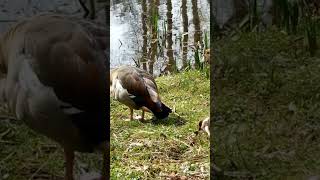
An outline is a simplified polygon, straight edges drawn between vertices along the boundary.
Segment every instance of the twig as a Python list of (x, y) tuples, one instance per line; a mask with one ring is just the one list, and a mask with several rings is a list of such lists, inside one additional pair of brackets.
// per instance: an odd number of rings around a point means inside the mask
[(214, 164), (212, 164), (211, 167), (216, 173), (222, 173), (223, 172), (221, 168), (220, 168)]
[[(135, 157), (136, 156), (146, 154), (144, 153), (134, 153), (130, 155), (132, 156), (130, 157)], [(164, 152), (151, 152), (151, 154), (164, 154)]]
[(3, 143), (12, 145), (17, 144), (15, 142), (11, 141), (0, 140), (0, 143)]
[(0, 138), (0, 139), (5, 136), (9, 133), (10, 133), (11, 129), (7, 129), (6, 131), (2, 132), (1, 131)]
[(120, 39), (118, 39), (120, 43), (119, 49), (120, 49), (123, 43), (122, 43)]
[(18, 120), (13, 116), (8, 116), (2, 115), (1, 117), (0, 115), (0, 119), (5, 119), (14, 120)]
[(200, 157), (187, 159), (179, 160), (165, 160), (160, 162), (165, 163), (182, 163), (187, 161), (190, 162), (203, 162), (203, 159), (210, 157), (208, 156), (202, 156)]
[(133, 57), (132, 59), (134, 62), (136, 66), (136, 67), (140, 67), (140, 61), (138, 60), (137, 62)]
[(175, 107), (173, 113), (176, 114), (180, 119), (181, 117), (181, 115), (180, 114), (176, 112), (176, 111)]
[(246, 169), (248, 169), (250, 171), (249, 167), (242, 153), (238, 139), (236, 139), (236, 145), (240, 155), (242, 161)]
[(257, 176), (249, 172), (243, 171), (225, 171), (220, 168), (214, 164), (212, 166), (211, 164), (211, 168), (215, 171), (215, 174), (219, 176), (224, 176), (240, 178), (251, 178)]
[(17, 22), (19, 20), (0, 20), (0, 22)]
[(4, 163), (4, 162), (16, 153), (17, 152), (11, 152), (10, 154), (0, 161), (0, 164)]
[(42, 164), (32, 175), (29, 179), (30, 180), (32, 180), (33, 179), (36, 174), (37, 176), (37, 172), (38, 174), (44, 166), (45, 167), (48, 163), (48, 162), (52, 160), (55, 155), (57, 154), (58, 150), (58, 148), (54, 153), (50, 155), (50, 156), (47, 160), (47, 161)]
[(222, 174), (225, 176), (233, 177), (244, 178), (250, 178), (255, 177), (254, 175), (248, 172), (244, 172), (236, 171), (232, 172), (234, 171), (226, 171)]
[(177, 139), (175, 138), (170, 138), (176, 141), (177, 142), (179, 142), (185, 145), (189, 148), (191, 148), (191, 146), (185, 142)]

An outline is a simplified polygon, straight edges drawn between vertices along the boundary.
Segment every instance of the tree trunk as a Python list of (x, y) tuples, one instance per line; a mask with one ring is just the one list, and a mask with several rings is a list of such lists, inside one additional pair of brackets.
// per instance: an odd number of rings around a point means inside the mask
[(147, 11), (147, 4), (146, 0), (142, 0), (142, 17), (141, 15), (142, 21), (143, 37), (142, 55), (141, 64), (143, 69), (146, 70), (147, 70), (146, 62), (148, 58), (147, 53), (148, 53), (147, 48), (148, 44), (147, 39), (147, 32), (148, 30), (146, 25), (147, 21), (147, 15), (146, 17)]
[(172, 4), (171, 0), (167, 0), (167, 20), (168, 24), (167, 39), (167, 57), (169, 58), (169, 62), (168, 67), (169, 72), (173, 72), (176, 68), (176, 63), (174, 59), (173, 54), (172, 43), (173, 45), (172, 36), (172, 28), (173, 24), (172, 17)]
[(192, 3), (193, 20), (194, 25), (195, 27), (194, 40), (194, 44), (197, 48), (198, 47), (197, 45), (198, 43), (201, 44), (201, 35), (200, 20), (198, 12), (198, 7), (197, 0), (193, 0)]
[(153, 0), (153, 4), (149, 7), (152, 8), (152, 17), (151, 15), (152, 20), (151, 27), (152, 31), (151, 48), (151, 55), (149, 63), (149, 73), (152, 74), (153, 74), (154, 63), (155, 63), (157, 55), (157, 51), (158, 37), (157, 39), (158, 32), (157, 34), (158, 28), (158, 7), (160, 3), (159, 0)]
[(183, 69), (187, 67), (188, 62), (187, 58), (188, 48), (188, 22), (187, 5), (187, 0), (182, 0), (182, 7), (181, 5), (182, 12), (183, 28), (183, 34), (182, 51), (182, 62), (183, 66), (182, 67)]

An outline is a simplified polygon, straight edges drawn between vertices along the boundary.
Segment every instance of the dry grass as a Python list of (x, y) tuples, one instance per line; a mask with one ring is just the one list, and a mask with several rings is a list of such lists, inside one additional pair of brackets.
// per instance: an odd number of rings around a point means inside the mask
[[(0, 166), (0, 179), (7, 180), (42, 179), (51, 179), (62, 180), (64, 176), (64, 154), (61, 147), (53, 141), (35, 132), (29, 128), (22, 122), (15, 119), (6, 111), (6, 108), (2, 108), (0, 112)], [(76, 156), (76, 162), (75, 171), (78, 177), (93, 171), (100, 172), (102, 161), (100, 154), (82, 154), (78, 153)]]
[[(165, 179), (169, 177), (187, 177), (190, 179), (209, 179), (209, 141), (204, 133), (200, 137), (194, 138), (194, 131), (197, 130), (198, 121), (209, 115), (209, 79), (205, 78), (205, 74), (195, 71), (188, 71), (172, 76), (161, 77), (156, 79), (163, 102), (176, 111), (170, 115), (168, 120), (162, 121), (153, 120), (149, 113), (147, 117), (147, 122), (134, 121), (128, 122), (123, 120), (129, 118), (129, 109), (116, 101), (111, 100), (111, 179)], [(134, 111), (140, 115), (141, 111)], [(195, 141), (194, 145), (191, 144)]]

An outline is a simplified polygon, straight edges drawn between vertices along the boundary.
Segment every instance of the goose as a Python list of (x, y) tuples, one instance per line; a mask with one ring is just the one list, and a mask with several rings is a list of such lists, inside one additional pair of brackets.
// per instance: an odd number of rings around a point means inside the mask
[(152, 75), (145, 71), (139, 68), (127, 65), (122, 65), (122, 66), (115, 68), (110, 71), (110, 93), (113, 98), (117, 100), (121, 103), (129, 107), (130, 111), (130, 120), (133, 120), (133, 109), (138, 110), (142, 110), (141, 120), (144, 120), (144, 113), (146, 112), (153, 113), (156, 118), (160, 119), (164, 119), (168, 117), (172, 110), (164, 104), (161, 101), (156, 83)]
[(107, 179), (108, 173), (107, 167), (109, 160), (107, 150), (109, 146), (109, 125), (106, 110), (107, 105), (106, 81), (105, 54), (89, 32), (73, 19), (69, 19), (65, 16), (52, 14), (40, 14), (19, 22), (0, 37), (0, 90), (1, 100), (8, 104), (9, 110), (20, 120), (24, 121), (26, 125), (35, 131), (46, 136), (60, 144), (64, 150), (66, 164), (65, 179), (70, 180), (74, 179), (73, 169), (75, 152), (91, 153), (96, 152), (102, 152), (103, 158), (102, 179)]
[(199, 121), (198, 127), (198, 131), (194, 132), (196, 133), (196, 135), (201, 131), (203, 131), (207, 133), (210, 138), (210, 129), (209, 131), (210, 125), (210, 117), (207, 117), (203, 120)]
[(206, 49), (204, 52), (203, 59), (204, 57), (204, 61), (205, 63), (210, 65), (210, 49)]

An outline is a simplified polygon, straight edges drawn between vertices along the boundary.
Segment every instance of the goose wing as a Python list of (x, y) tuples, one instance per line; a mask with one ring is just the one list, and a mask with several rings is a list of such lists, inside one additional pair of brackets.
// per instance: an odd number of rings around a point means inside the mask
[[(73, 134), (72, 128), (76, 126), (82, 137), (86, 139), (89, 143), (97, 144), (107, 139), (106, 106), (107, 95), (105, 91), (106, 83), (106, 75), (104, 65), (104, 54), (92, 37), (76, 23), (68, 20), (64, 17), (55, 15), (42, 15), (33, 18), (21, 24), (19, 24), (10, 32), (6, 34), (1, 46), (9, 52), (3, 56), (7, 62), (8, 74), (6, 80), (6, 97), (10, 99), (11, 109), (18, 110), (25, 113), (36, 127), (43, 128), (38, 130), (51, 137), (63, 141)], [(46, 122), (36, 121), (37, 117), (47, 115)], [(57, 121), (57, 116), (66, 121)], [(66, 127), (70, 128), (69, 135)], [(59, 128), (64, 131), (66, 132), (59, 132)], [(70, 124), (68, 120), (72, 120), (71, 126)], [(44, 124), (51, 124), (51, 127)]]

